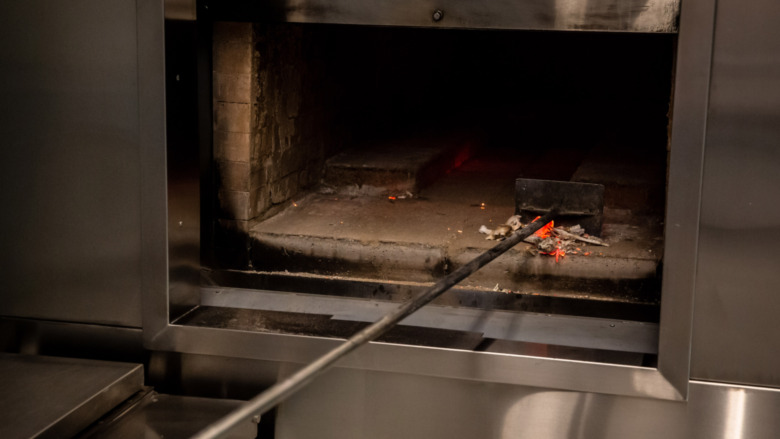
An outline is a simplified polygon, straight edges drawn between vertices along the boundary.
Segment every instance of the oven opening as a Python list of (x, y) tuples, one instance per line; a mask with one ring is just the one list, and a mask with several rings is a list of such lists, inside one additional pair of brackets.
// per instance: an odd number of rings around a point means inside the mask
[(384, 342), (654, 366), (661, 290), (664, 216), (675, 35), (662, 34), (472, 30), (304, 24), (280, 24), (216, 22), (212, 30), (214, 235), (208, 244), (200, 309), (179, 319), (186, 324), (222, 326), (299, 335), (347, 337), (430, 284), (495, 245), (510, 218), (520, 213), (522, 223), (532, 220), (533, 212), (522, 211), (517, 179), (546, 180), (604, 185), (599, 217), (570, 218), (554, 226), (570, 235), (520, 244), (449, 291), (380, 340)]

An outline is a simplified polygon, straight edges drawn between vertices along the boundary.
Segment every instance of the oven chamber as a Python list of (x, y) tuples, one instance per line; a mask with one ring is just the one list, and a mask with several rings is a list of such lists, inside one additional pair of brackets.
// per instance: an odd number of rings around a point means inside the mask
[[(551, 157), (568, 154), (576, 164), (553, 162), (539, 178), (570, 178), (605, 136), (636, 141), (654, 171), (644, 205), (629, 188), (631, 207), (610, 205), (612, 215), (625, 221), (632, 207), (644, 218), (656, 216), (663, 243), (663, 271), (645, 282), (576, 280), (573, 294), (533, 294), (538, 286), (516, 285), (520, 292), (492, 291), (493, 277), (487, 276), (444, 296), (404, 327), (343, 360), (339, 366), (679, 400), (686, 397), (694, 248), (698, 214), (697, 199), (702, 139), (695, 136), (705, 101), (689, 72), (708, 67), (696, 57), (673, 71), (674, 56), (687, 48), (676, 36), (676, 6), (662, 27), (641, 28), (647, 17), (622, 20), (616, 29), (583, 14), (553, 21), (541, 14), (536, 22), (510, 21), (518, 16), (491, 10), (479, 21), (468, 20), (463, 4), (400, 17), (378, 13), (317, 12), (316, 8), (268, 12), (222, 2), (200, 10), (197, 23), (167, 28), (167, 65), (187, 66), (197, 79), (169, 78), (168, 102), (189, 102), (186, 106), (168, 109), (169, 140), (168, 153), (170, 289), (165, 298), (155, 298), (149, 312), (151, 325), (145, 333), (155, 349), (290, 362), (308, 362), (429, 281), (404, 263), (403, 254), (345, 270), (359, 273), (353, 278), (327, 269), (335, 264), (317, 255), (309, 259), (283, 258), (288, 245), (314, 245), (304, 237), (282, 242), (276, 249), (262, 244), (252, 230), (318, 198), (382, 199), (406, 193), (407, 186), (348, 193), (354, 182), (336, 179), (334, 193), (320, 190), (335, 156), (353, 147), (365, 152), (380, 144), (454, 138), (467, 145), (438, 176), (444, 179), (487, 154), (505, 163), (521, 163), (526, 154), (549, 166)], [(300, 184), (259, 195), (253, 190), (283, 183), (268, 176), (273, 169), (302, 161), (300, 156), (282, 157), (285, 139), (305, 140), (307, 165), (295, 171)], [(250, 51), (249, 67), (235, 67), (247, 59), (221, 68), (240, 46)], [(424, 198), (437, 184), (426, 181), (408, 192)], [(606, 288), (618, 296), (591, 298), (575, 293), (585, 288), (590, 293)], [(187, 45), (195, 33), (199, 42), (192, 52), (170, 50)], [(542, 131), (525, 133), (516, 157), (517, 128)], [(449, 269), (432, 263), (428, 275), (433, 277)], [(278, 148), (260, 152), (264, 135)], [(379, 278), (367, 279), (369, 271), (389, 267)], [(602, 152), (594, 167), (612, 165)], [(327, 249), (334, 255), (347, 240), (340, 240)], [(524, 49), (522, 59), (507, 55), (519, 46)], [(262, 100), (275, 101), (270, 110), (262, 108)], [(482, 206), (464, 203), (479, 215)], [(566, 265), (555, 265), (543, 260), (550, 271)], [(199, 156), (192, 154), (192, 144), (199, 143)], [(306, 97), (297, 102), (287, 98), (296, 94)], [(186, 122), (198, 119), (197, 132)], [(316, 77), (314, 87), (301, 77)], [(329, 102), (345, 104), (336, 112)], [(637, 287), (643, 291), (626, 300)], [(275, 17), (253, 22), (252, 17)]]

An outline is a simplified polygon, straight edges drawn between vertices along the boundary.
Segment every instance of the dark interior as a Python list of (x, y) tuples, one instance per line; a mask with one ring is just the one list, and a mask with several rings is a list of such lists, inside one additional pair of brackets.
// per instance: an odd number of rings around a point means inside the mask
[[(237, 227), (219, 221), (213, 247), (216, 257), (205, 275), (208, 283), (240, 288), (292, 289), (290, 278), (321, 279), (305, 293), (339, 295), (327, 281), (338, 278), (340, 285), (430, 283), (494, 244), (476, 231), (481, 224), (500, 224), (515, 211), (515, 177), (605, 184), (604, 229), (589, 232), (610, 242), (610, 248), (584, 247), (558, 263), (521, 244), (496, 265), (465, 280), (460, 291), (481, 292), (493, 300), (458, 302), (456, 306), (515, 310), (495, 293), (510, 293), (537, 311), (657, 322), (663, 249), (663, 225), (675, 36), (654, 34), (461, 30), (255, 23), (257, 58), (266, 62), (260, 88), (277, 88), (280, 93), (266, 92), (255, 102), (269, 127), (281, 108), (295, 107), (300, 153), (308, 177), (281, 202), (266, 203), (266, 210)], [(393, 161), (403, 162), (419, 148), (431, 144), (444, 144), (438, 165), (418, 167), (415, 183), (407, 188), (393, 185)], [(574, 304), (552, 310), (536, 297), (565, 298)], [(376, 298), (377, 288), (347, 287), (353, 297)], [(342, 158), (361, 170), (348, 174), (333, 169)], [(280, 142), (278, 130), (268, 135), (261, 128), (258, 137)], [(293, 82), (301, 99), (293, 103), (287, 90)], [(379, 299), (404, 300), (403, 295), (391, 295)], [(595, 312), (593, 303), (610, 304)]]

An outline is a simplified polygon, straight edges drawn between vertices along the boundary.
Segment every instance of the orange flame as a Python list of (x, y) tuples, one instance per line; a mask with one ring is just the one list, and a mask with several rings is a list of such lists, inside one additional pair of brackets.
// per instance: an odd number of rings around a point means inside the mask
[[(533, 233), (537, 236), (538, 236), (543, 239), (550, 237), (554, 228), (554, 221), (551, 221), (535, 232)], [(534, 222), (541, 218), (541, 216), (537, 216), (532, 222)]]

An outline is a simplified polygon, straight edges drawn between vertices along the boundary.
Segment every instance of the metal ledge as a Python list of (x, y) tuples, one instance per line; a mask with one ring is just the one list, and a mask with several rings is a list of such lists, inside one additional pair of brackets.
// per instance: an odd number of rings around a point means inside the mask
[[(650, 397), (671, 400), (683, 400), (684, 396), (656, 369), (650, 368), (548, 358), (489, 353), (372, 342), (339, 361), (335, 367), (341, 367), (469, 380), (631, 396)], [(156, 336), (152, 342), (157, 349), (188, 353), (295, 363), (309, 363), (344, 342), (337, 339), (174, 325), (170, 326)]]
[[(617, 351), (656, 354), (658, 341), (658, 324), (619, 320), (533, 313), (461, 308), (429, 305), (403, 320), (401, 325), (482, 333), (486, 338)], [(337, 320), (355, 321), (372, 323), (399, 306), (397, 302), (375, 300), (339, 298), (315, 295), (229, 288), (203, 288), (201, 305), (211, 306), (328, 315)]]

